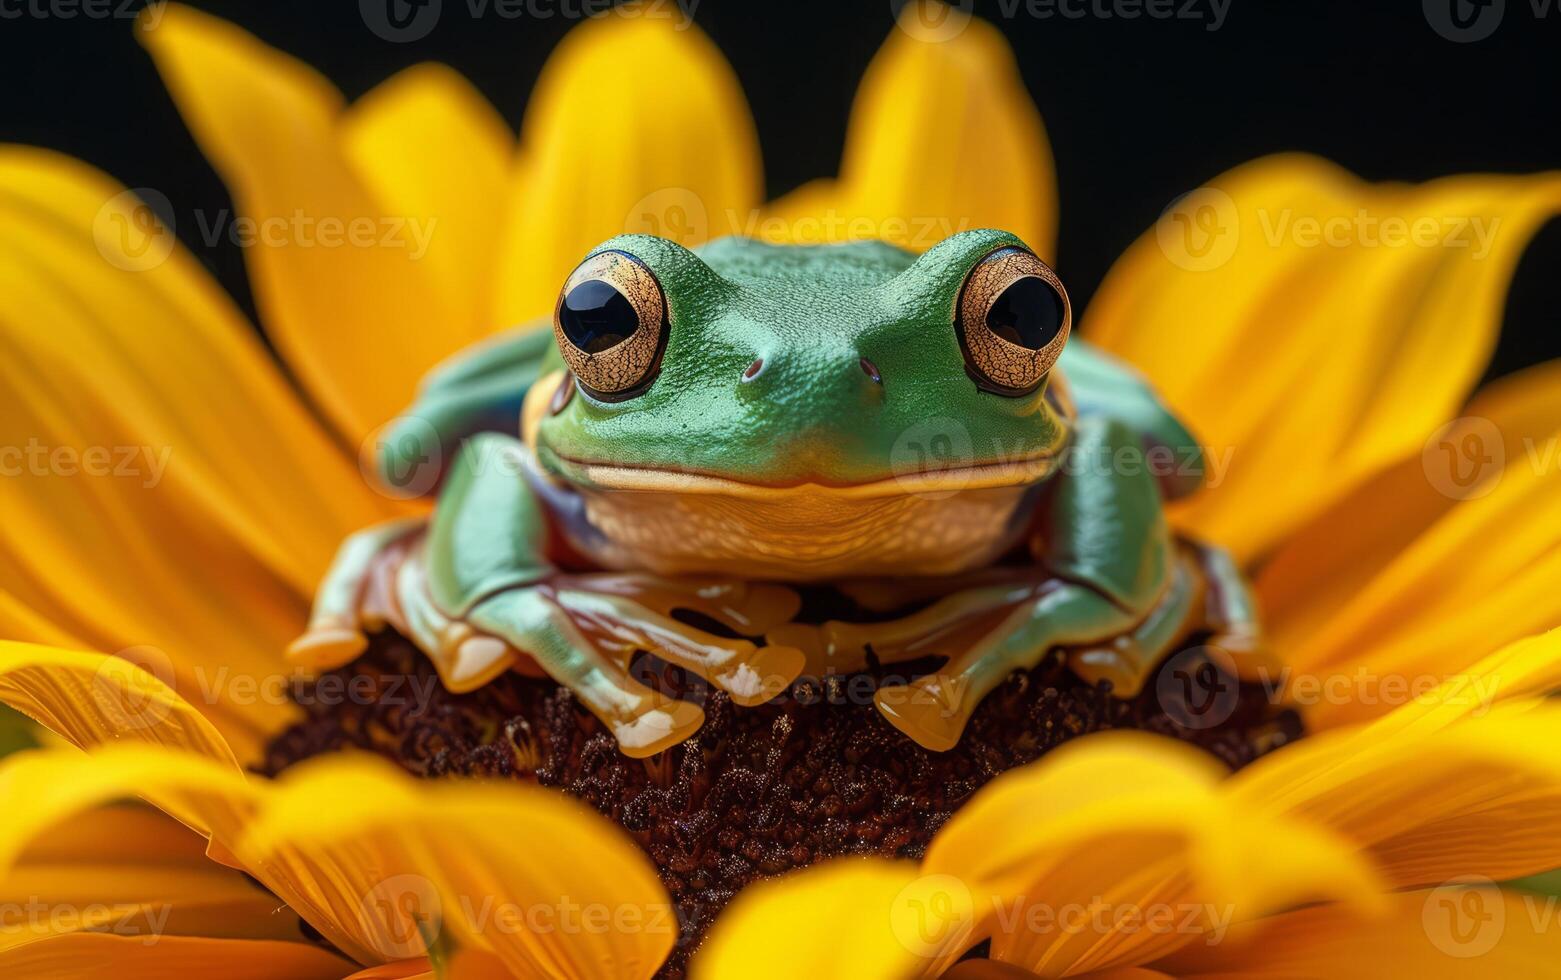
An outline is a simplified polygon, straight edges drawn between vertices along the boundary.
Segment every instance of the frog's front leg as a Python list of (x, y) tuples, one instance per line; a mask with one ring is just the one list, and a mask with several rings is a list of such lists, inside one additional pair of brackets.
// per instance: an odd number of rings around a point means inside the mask
[[(1004, 616), (935, 672), (907, 685), (881, 688), (874, 697), (879, 709), (891, 722), (922, 745), (941, 751), (953, 746), (978, 703), (1012, 671), (1033, 668), (1051, 649), (1068, 648), (1080, 651), (1070, 660), (1073, 670), (1088, 681), (1109, 680), (1120, 694), (1136, 693), (1161, 650), (1159, 643), (1135, 643), (1135, 631), (1159, 636), (1163, 623), (1147, 631), (1158, 607), (1171, 625), (1184, 618), (1190, 605), (1189, 578), (1179, 577), (1175, 549), (1163, 516), (1161, 495), (1153, 476), (1143, 465), (1136, 435), (1118, 421), (1097, 417), (1082, 419), (1068, 462), (1041, 500), (1031, 552), (1039, 567), (1032, 586), (1026, 590), (986, 590), (998, 602), (985, 611), (987, 619), (1006, 609)], [(919, 614), (924, 623), (942, 616), (939, 606), (969, 605), (970, 596), (957, 595)]]
[(477, 434), (460, 450), (428, 525), (392, 525), (361, 532), (344, 545), (318, 596), (310, 631), (289, 649), (292, 659), (315, 669), (327, 669), (353, 659), (367, 643), (361, 631), (389, 623), (429, 655), (446, 687), (457, 692), (475, 689), (510, 668), (543, 672), (568, 688), (612, 731), (627, 755), (647, 756), (689, 737), (703, 722), (702, 709), (645, 686), (631, 675), (630, 661), (642, 649), (697, 674), (744, 706), (768, 700), (790, 683), (803, 668), (800, 650), (712, 634), (674, 619), (676, 609), (691, 609), (730, 628), (747, 623), (760, 630), (795, 615), (797, 599), (789, 590), (766, 586), (608, 574), (564, 575), (548, 562), (549, 517), (528, 476), (529, 459), (525, 446), (508, 436)]

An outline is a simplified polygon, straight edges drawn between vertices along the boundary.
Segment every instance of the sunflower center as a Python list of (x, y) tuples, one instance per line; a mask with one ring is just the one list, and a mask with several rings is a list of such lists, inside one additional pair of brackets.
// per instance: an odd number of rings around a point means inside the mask
[(985, 783), (1075, 737), (1106, 729), (1129, 728), (1157, 732), (1195, 743), (1236, 768), (1300, 736), (1301, 724), (1292, 711), (1274, 709), (1259, 687), (1238, 684), (1239, 699), (1221, 724), (1192, 729), (1182, 727), (1151, 690), (1131, 701), (1112, 697), (1107, 686), (1087, 686), (1055, 656), (1029, 672), (1015, 672), (977, 708), (958, 744), (948, 752), (929, 752), (885, 723), (872, 704), (877, 671), (796, 685), (777, 701), (756, 707), (736, 707), (719, 691), (705, 697), (706, 724), (692, 739), (648, 759), (630, 759), (565, 687), (511, 673), (468, 695), (445, 691), (425, 656), (401, 635), (388, 631), (376, 634), (360, 659), (293, 691), (307, 718), (280, 734), (268, 747), (266, 770), (273, 775), (308, 757), (349, 747), (379, 752), (417, 776), (482, 776), (532, 780), (577, 797), (620, 824), (653, 860), (678, 909), (682, 936), (663, 975), (678, 976), (714, 917), (743, 885), (840, 854), (919, 858), (938, 828)]

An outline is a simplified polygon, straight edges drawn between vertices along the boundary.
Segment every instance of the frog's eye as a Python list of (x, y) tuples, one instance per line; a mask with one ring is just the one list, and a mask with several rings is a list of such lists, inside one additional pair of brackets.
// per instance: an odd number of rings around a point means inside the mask
[(655, 277), (643, 263), (625, 252), (603, 251), (586, 259), (570, 276), (561, 291), (554, 317), (555, 337), (562, 356), (582, 387), (590, 394), (609, 401), (628, 399), (643, 391), (656, 374), (666, 340), (668, 320), (664, 295)]
[(1032, 253), (1017, 247), (1005, 247), (988, 254), (969, 273), (961, 291), (956, 327), (969, 372), (981, 388), (1008, 396), (1022, 395), (1035, 390), (1058, 360), (1071, 330), (1071, 309), (1066, 293), (1056, 274)]

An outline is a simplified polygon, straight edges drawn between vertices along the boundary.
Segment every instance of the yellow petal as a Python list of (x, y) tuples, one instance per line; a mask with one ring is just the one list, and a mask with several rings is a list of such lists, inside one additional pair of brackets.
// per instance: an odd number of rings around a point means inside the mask
[(112, 977), (116, 980), (166, 980), (170, 977), (221, 977), (225, 980), (275, 980), (280, 976), (295, 980), (336, 980), (349, 968), (341, 958), (319, 947), (289, 942), (174, 937), (163, 937), (150, 944), (140, 937), (87, 932), (75, 932), (37, 940), (0, 953), (0, 967), (7, 975), (38, 980), (74, 980), (81, 977)]
[[(208, 689), (275, 672), (280, 650), (296, 631), (315, 580), (345, 532), (386, 515), (389, 503), (369, 489), (354, 464), (303, 407), (236, 311), (164, 227), (138, 224), (150, 211), (109, 179), (76, 162), (43, 150), (0, 148), (0, 335), (8, 354), (0, 366), (0, 453), (0, 507), (11, 517), (0, 529), (0, 625), (6, 637), (119, 650), (152, 645), (167, 653), (191, 692), (196, 668), (206, 668)], [(277, 704), (228, 705), (234, 744), (248, 753), (258, 732), (288, 716)]]
[[(1385, 472), (1298, 534), (1260, 578), (1260, 593), (1273, 605), (1273, 643), (1287, 663), (1307, 674), (1362, 676), (1373, 683), (1424, 684), (1461, 672), (1496, 647), (1561, 622), (1561, 592), (1554, 588), (1561, 558), (1561, 365), (1545, 365), (1503, 382), (1474, 402), (1467, 417), (1444, 437), (1470, 465), (1467, 491), (1448, 481), (1440, 439)], [(1393, 706), (1390, 698), (1359, 696), (1312, 704), (1307, 719), (1315, 728), (1374, 717)], [(1335, 541), (1335, 554), (1323, 559), (1317, 543), (1319, 534)], [(1339, 527), (1369, 529), (1359, 536), (1333, 533)]]
[(1265, 158), (1227, 172), (1180, 201), (1114, 265), (1082, 320), (1085, 336), (1141, 368), (1217, 457), (1229, 460), (1216, 485), (1179, 509), (1181, 523), (1251, 559), (1381, 468), (1417, 451), (1436, 427), (1454, 416), (1481, 373), (1492, 348), (1511, 274), (1530, 236), (1561, 204), (1561, 177), (1459, 176), (1416, 185), (1368, 184), (1315, 157), (1285, 155)]
[(249, 237), (246, 258), (255, 297), (270, 337), (353, 447), (401, 408), (423, 372), (459, 345), (463, 335), (446, 333), (439, 277), (421, 261), (438, 230), (433, 214), (400, 211), (394, 206), (411, 200), (380, 201), (354, 170), (341, 136), (342, 97), (320, 74), (227, 23), (175, 3), (143, 19), (141, 36), (193, 132), (230, 189), (240, 215), (254, 224), (232, 228)]
[[(1515, 470), (1553, 467), (1561, 437), (1561, 361), (1552, 361), (1502, 379), (1478, 393), (1456, 424), (1418, 450), (1373, 477), (1298, 529), (1264, 565), (1256, 581), (1269, 640), (1287, 663), (1303, 669), (1348, 660), (1333, 643), (1318, 643), (1330, 621), (1341, 616), (1395, 558), (1451, 511), (1496, 489), (1508, 466)], [(1422, 606), (1414, 620), (1442, 622), (1463, 614), (1469, 603), (1462, 601), (1434, 607)], [(1373, 646), (1407, 624), (1383, 618), (1372, 625)], [(1536, 529), (1528, 526), (1520, 533), (1531, 536)], [(1350, 534), (1336, 534), (1338, 528), (1350, 528)], [(1480, 651), (1468, 651), (1469, 661)]]
[(517, 975), (569, 978), (651, 977), (673, 946), (678, 928), (666, 894), (644, 854), (603, 817), (559, 793), (525, 785), (421, 784), (382, 763), (336, 756), (296, 769), (266, 794), (264, 809), (235, 850), (248, 864), (285, 869), (353, 940), (365, 962), (420, 956), (446, 930), (458, 946), (494, 953)]
[(461, 75), (442, 65), (426, 64), (406, 70), (375, 88), (348, 110), (342, 122), (341, 142), (348, 159), (372, 196), (389, 214), (418, 216), (429, 222), (428, 250), (421, 260), (437, 282), (444, 308), (439, 322), (421, 326), (454, 349), (487, 336), (500, 324), (489, 320), (503, 215), (498, 203), (505, 199), (516, 144), (513, 134), (491, 106)]
[[(243, 876), (206, 858), (203, 838), (163, 814), (144, 806), (118, 805), (90, 811), (66, 824), (50, 828), (26, 846), (11, 869), (0, 874), (0, 904), (19, 913), (9, 925), (47, 925), (48, 910), (59, 909), (75, 916), (111, 904), (117, 911), (97, 926), (116, 935), (150, 938), (173, 935), (228, 939), (260, 939), (307, 942), (296, 915), (279, 906), (278, 899)], [(3, 946), (39, 933), (27, 928), (0, 941)]]
[(83, 748), (126, 741), (144, 742), (187, 751), (238, 770), (235, 757), (216, 727), (156, 675), (122, 658), (90, 653), (80, 653), (0, 640), (0, 700)]
[(629, 8), (588, 20), (572, 30), (549, 59), (533, 93), (522, 129), (522, 156), (514, 178), (496, 296), (496, 324), (517, 324), (550, 312), (563, 281), (588, 250), (608, 238), (627, 232), (657, 234), (690, 246), (743, 225), (759, 203), (763, 185), (756, 131), (737, 79), (719, 51), (699, 29), (663, 7)]
[[(650, 977), (677, 940), (677, 922), (665, 892), (644, 855), (603, 817), (559, 793), (532, 786), (421, 783), (383, 762), (360, 757), (331, 757), (295, 770), (280, 783), (254, 779), (200, 756), (151, 745), (119, 745), (85, 755), (64, 751), (23, 753), (0, 764), (0, 798), (29, 800), (29, 806), (0, 810), (0, 877), (44, 831), (115, 799), (137, 794), (221, 843), (245, 869), (342, 951), (361, 963), (384, 963), (421, 956), (447, 936), (454, 945), (496, 956), (516, 975), (564, 978)], [(480, 976), (486, 959), (478, 956), (471, 968)]]
[(513, 976), (504, 966), (502, 961), (488, 954), (473, 950), (458, 950), (442, 962), (437, 970), (426, 956), (367, 968), (352, 974), (344, 980), (510, 980)]
[[(913, 863), (875, 859), (839, 859), (747, 887), (720, 917), (692, 963), (694, 980), (811, 978), (817, 980), (898, 980), (935, 975), (938, 964), (950, 955), (958, 956), (970, 925), (969, 892), (954, 881), (952, 894), (947, 889), (949, 882), (920, 874)], [(945, 949), (952, 938), (957, 948)]]
[[(270, 783), (252, 782), (231, 766), (195, 754), (147, 744), (120, 744), (84, 754), (71, 750), (38, 751), (18, 754), (0, 764), (0, 799), (26, 799), (29, 805), (0, 811), (0, 874), (6, 873), (39, 835), (108, 803), (137, 795), (204, 835), (210, 835), (214, 848), (207, 853), (230, 855), (270, 791)], [(265, 860), (245, 859), (238, 864), (323, 935), (336, 948), (364, 963), (388, 958), (374, 954), (349, 927), (339, 921), (334, 909), (322, 903), (309, 866), (278, 857)]]
[[(976, 935), (992, 937), (992, 957), (1050, 977), (1143, 964), (1201, 936), (1219, 934), (1229, 923), (1320, 898), (1366, 902), (1377, 886), (1374, 874), (1346, 842), (1285, 816), (1258, 813), (1230, 799), (1222, 789), (1222, 768), (1202, 752), (1171, 740), (1134, 733), (1088, 738), (991, 782), (933, 840), (922, 868), (926, 873), (954, 876), (968, 885), (978, 913)], [(1142, 926), (1116, 929), (1124, 914)]]
[[(0, 814), (0, 879), (11, 872), (19, 860), (43, 835), (111, 802), (139, 795), (200, 834), (232, 841), (255, 807), (255, 792), (242, 773), (230, 765), (187, 752), (145, 743), (119, 745), (84, 754), (70, 748), (19, 753), (0, 763), (0, 798), (29, 801), (27, 807), (13, 807)], [(304, 909), (261, 868), (255, 875), (294, 909)], [(325, 935), (335, 939), (326, 922)]]
[(1561, 766), (1552, 749), (1561, 731), (1561, 708), (1537, 702), (1516, 702), (1440, 726), (1435, 722), (1453, 716), (1436, 709), (1410, 708), (1410, 724), (1389, 718), (1367, 727), (1320, 734), (1265, 757), (1232, 777), (1227, 788), (1233, 800), (1253, 813), (1283, 813), (1320, 825), (1364, 848), (1391, 883), (1400, 886), (1440, 883), (1460, 874), (1476, 874), (1500, 881), (1561, 867), (1561, 843), (1552, 830), (1561, 813)]
[(761, 231), (775, 240), (812, 241), (882, 238), (919, 252), (960, 231), (995, 226), (1015, 233), (1045, 259), (1054, 255), (1057, 215), (1054, 166), (1042, 119), (1026, 91), (1007, 43), (994, 26), (935, 0), (906, 4), (894, 31), (867, 69), (854, 102), (838, 181), (809, 184), (775, 203)]
[(1493, 889), (1453, 883), (1433, 890), (1394, 895), (1383, 915), (1369, 918), (1338, 907), (1321, 907), (1294, 912), (1257, 923), (1215, 946), (1191, 945), (1160, 967), (1183, 980), (1292, 980), (1303, 977), (1385, 977), (1425, 980), (1479, 980), (1489, 977), (1536, 977), (1552, 974), (1561, 948), (1561, 934), (1553, 910), (1526, 897)]

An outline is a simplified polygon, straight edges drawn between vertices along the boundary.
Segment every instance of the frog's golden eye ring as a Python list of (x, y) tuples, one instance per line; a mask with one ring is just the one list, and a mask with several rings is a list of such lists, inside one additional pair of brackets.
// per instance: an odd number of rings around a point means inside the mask
[(636, 258), (621, 251), (605, 251), (587, 258), (570, 276), (561, 290), (554, 317), (555, 339), (565, 361), (586, 392), (606, 401), (619, 401), (638, 395), (656, 376), (666, 339), (668, 320), (665, 297), (653, 273)]
[(980, 388), (1013, 397), (1032, 392), (1042, 383), (1059, 358), (1071, 331), (1071, 308), (1065, 289), (1056, 274), (1033, 254), (1019, 247), (1005, 247), (988, 254), (969, 272), (960, 295), (956, 328), (969, 372)]

